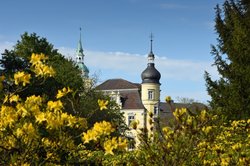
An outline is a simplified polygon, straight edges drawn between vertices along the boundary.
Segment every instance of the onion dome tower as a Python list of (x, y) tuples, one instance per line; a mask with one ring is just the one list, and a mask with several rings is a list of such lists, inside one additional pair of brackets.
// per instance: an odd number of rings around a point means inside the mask
[(81, 71), (81, 74), (82, 78), (88, 78), (89, 76), (88, 77), (89, 73), (89, 70), (85, 64), (84, 63), (84, 56), (85, 56), (83, 52), (82, 44), (81, 39), (81, 27), (80, 30), (80, 38), (78, 44), (78, 46), (76, 52), (76, 61), (77, 65)]
[(142, 83), (153, 83), (160, 84), (159, 79), (160, 81), (161, 76), (160, 72), (155, 68), (154, 59), (155, 58), (152, 50), (152, 42), (153, 42), (152, 38), (152, 34), (151, 33), (151, 38), (150, 42), (151, 40), (150, 53), (148, 55), (148, 63), (147, 68), (143, 71), (141, 75), (142, 81)]
[(146, 119), (145, 123), (145, 127), (149, 133), (152, 133), (152, 131), (155, 127), (155, 123), (152, 123), (152, 119), (156, 118), (159, 116), (159, 112), (160, 96), (160, 81), (161, 75), (159, 71), (155, 68), (154, 58), (155, 58), (152, 48), (153, 40), (153, 36), (151, 33), (150, 40), (150, 51), (148, 55), (148, 62), (147, 67), (141, 74), (142, 83), (141, 86), (141, 96), (142, 102), (145, 108), (145, 119)]

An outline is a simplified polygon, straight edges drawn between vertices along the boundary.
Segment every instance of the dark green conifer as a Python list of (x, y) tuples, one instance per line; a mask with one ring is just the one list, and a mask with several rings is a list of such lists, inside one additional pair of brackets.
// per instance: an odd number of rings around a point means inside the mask
[(218, 5), (216, 6), (215, 29), (218, 35), (217, 41), (217, 45), (213, 45), (211, 53), (214, 57), (214, 65), (216, 66), (220, 76), (219, 80), (212, 80), (210, 75), (206, 71), (205, 76), (206, 84), (208, 92), (212, 99), (210, 103), (212, 107), (220, 110), (229, 119), (250, 118), (250, 10), (250, 0), (226, 0), (222, 7)]

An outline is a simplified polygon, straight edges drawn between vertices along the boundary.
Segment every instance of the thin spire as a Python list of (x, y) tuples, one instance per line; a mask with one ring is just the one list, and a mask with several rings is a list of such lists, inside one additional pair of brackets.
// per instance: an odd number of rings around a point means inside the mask
[(154, 63), (154, 59), (153, 48), (153, 35), (151, 32), (150, 37), (150, 51), (148, 55), (148, 64), (153, 64)]
[(153, 45), (153, 35), (151, 31), (150, 38), (150, 53), (154, 52), (153, 51), (153, 47), (152, 49)]
[(79, 53), (83, 53), (83, 51), (81, 39), (81, 32), (82, 28), (80, 26), (80, 36), (78, 44), (77, 52)]
[(80, 28), (80, 43), (81, 41), (81, 26)]

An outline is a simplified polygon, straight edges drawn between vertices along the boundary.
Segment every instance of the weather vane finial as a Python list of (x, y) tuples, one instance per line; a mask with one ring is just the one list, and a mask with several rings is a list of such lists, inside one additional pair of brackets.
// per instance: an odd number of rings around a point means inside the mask
[(153, 39), (153, 35), (151, 31), (150, 38), (150, 51), (152, 54), (152, 47)]
[(80, 26), (79, 30), (80, 28), (80, 42), (81, 40), (81, 32), (82, 28)]

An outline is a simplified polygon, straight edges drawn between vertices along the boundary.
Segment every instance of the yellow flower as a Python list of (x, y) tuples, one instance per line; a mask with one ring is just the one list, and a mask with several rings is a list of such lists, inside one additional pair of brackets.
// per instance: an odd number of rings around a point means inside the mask
[(246, 165), (246, 158), (245, 157), (241, 157), (240, 159), (239, 157), (239, 165)]
[(125, 150), (127, 147), (127, 140), (126, 139), (122, 139), (120, 136), (118, 139), (118, 147), (123, 150)]
[(221, 166), (228, 166), (230, 162), (230, 158), (228, 157), (226, 158), (221, 158)]
[(43, 60), (47, 59), (47, 58), (43, 53), (39, 54), (38, 54), (32, 53), (30, 62), (32, 65), (32, 66), (36, 65), (43, 62), (40, 61)]
[(212, 126), (204, 126), (202, 129), (202, 131), (206, 134), (207, 134), (212, 130)]
[(61, 101), (59, 100), (57, 101), (48, 101), (47, 105), (47, 109), (52, 110), (58, 111), (62, 109), (63, 107), (63, 105)]
[(96, 141), (97, 139), (98, 137), (99, 139), (99, 135), (100, 136), (98, 132), (94, 130), (88, 130), (87, 133), (83, 133), (83, 137), (82, 138), (84, 141), (84, 143), (88, 143), (93, 140)]
[(34, 71), (36, 75), (36, 76), (47, 77), (51, 77), (55, 75), (55, 72), (52, 67), (46, 65), (41, 63), (42, 64), (37, 64), (34, 69)]
[(50, 66), (44, 65), (43, 69), (44, 75), (44, 76), (48, 76), (51, 77), (55, 75), (55, 73), (54, 69)]
[(9, 126), (13, 126), (13, 125), (16, 121), (18, 118), (17, 114), (14, 108), (9, 106), (2, 105), (1, 107), (0, 116), (0, 122), (1, 120), (0, 126), (4, 126), (5, 127)]
[(206, 110), (202, 110), (200, 116), (201, 121), (204, 122), (206, 120), (207, 114)]
[(23, 136), (24, 133), (22, 129), (21, 128), (17, 128), (16, 132), (16, 136), (19, 138)]
[(111, 124), (111, 123), (104, 121), (100, 122), (96, 122), (94, 125), (93, 130), (94, 130), (101, 134), (102, 135), (109, 135), (112, 131), (113, 133), (114, 129)]
[(107, 99), (107, 101), (98, 99), (98, 104), (100, 108), (100, 110), (102, 110), (107, 109), (108, 101)]
[(188, 116), (186, 121), (188, 125), (192, 125), (193, 119), (195, 119), (191, 116)]
[(173, 113), (173, 114), (175, 117), (175, 118), (179, 119), (181, 116), (187, 112), (187, 109), (186, 108), (182, 108), (180, 109), (176, 109)]
[(238, 150), (242, 147), (242, 144), (241, 143), (237, 143), (233, 145), (232, 148), (232, 149), (237, 151)]
[(21, 82), (23, 86), (24, 86), (29, 83), (30, 83), (30, 81), (31, 75), (24, 72), (20, 72), (20, 71), (14, 74), (14, 76), (15, 84), (18, 85), (19, 85)]
[(64, 87), (62, 90), (58, 90), (58, 92), (56, 98), (58, 99), (62, 97), (71, 92), (73, 91), (69, 88), (70, 87), (66, 88)]
[(110, 139), (104, 142), (104, 144), (105, 154), (109, 154), (114, 155), (113, 150), (117, 148), (118, 145), (115, 137), (113, 137), (111, 141)]
[(37, 96), (34, 95), (27, 97), (25, 103), (27, 106), (37, 105), (41, 106), (42, 104), (43, 98), (41, 96)]
[(14, 102), (18, 102), (20, 100), (19, 95), (12, 95), (9, 99), (10, 103)]
[(169, 127), (164, 127), (162, 130), (166, 138), (168, 138), (175, 132)]
[(83, 135), (82, 140), (83, 138), (84, 143), (90, 143), (88, 142), (92, 140), (96, 141), (99, 137), (108, 135), (114, 131), (114, 129), (111, 124), (111, 123), (104, 121), (100, 122), (97, 122), (95, 123), (93, 128), (87, 131), (86, 134), (84, 131)]
[(170, 96), (167, 96), (165, 99), (166, 102), (168, 103), (172, 102), (170, 101), (172, 100)]
[(42, 123), (42, 122), (47, 120), (45, 115), (47, 115), (43, 112), (40, 112), (36, 117), (36, 121), (38, 124)]

